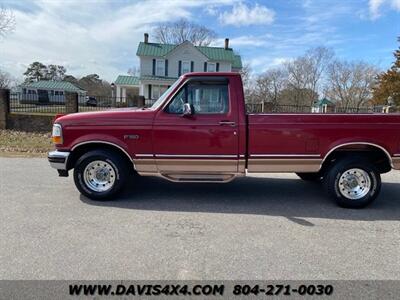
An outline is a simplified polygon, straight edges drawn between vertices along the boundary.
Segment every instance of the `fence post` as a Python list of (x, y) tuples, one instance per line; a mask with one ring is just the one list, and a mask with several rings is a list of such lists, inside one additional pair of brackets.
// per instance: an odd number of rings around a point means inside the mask
[(0, 129), (6, 129), (7, 127), (7, 121), (8, 115), (10, 111), (10, 90), (6, 89), (0, 89)]
[(78, 93), (65, 92), (65, 106), (66, 112), (67, 114), (71, 113), (75, 113), (78, 112), (78, 100), (79, 98)]
[(145, 97), (143, 96), (138, 96), (137, 101), (137, 107), (141, 108), (144, 107), (145, 107)]

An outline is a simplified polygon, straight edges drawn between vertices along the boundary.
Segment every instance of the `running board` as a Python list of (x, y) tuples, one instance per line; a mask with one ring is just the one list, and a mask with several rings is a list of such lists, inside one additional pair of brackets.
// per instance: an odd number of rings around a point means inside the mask
[(205, 183), (203, 182), (218, 183), (225, 183), (230, 181), (234, 179), (235, 178), (235, 174), (167, 174), (163, 173), (165, 174), (161, 174), (161, 176), (170, 181), (177, 182), (200, 182)]

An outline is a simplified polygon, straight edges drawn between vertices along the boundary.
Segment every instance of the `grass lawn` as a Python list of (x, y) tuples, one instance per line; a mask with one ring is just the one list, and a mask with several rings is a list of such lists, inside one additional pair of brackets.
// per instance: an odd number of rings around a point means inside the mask
[(30, 157), (35, 156), (45, 156), (47, 152), (54, 149), (51, 139), (51, 133), (35, 133), (25, 132), (10, 130), (0, 130), (0, 155), (7, 156), (26, 156)]

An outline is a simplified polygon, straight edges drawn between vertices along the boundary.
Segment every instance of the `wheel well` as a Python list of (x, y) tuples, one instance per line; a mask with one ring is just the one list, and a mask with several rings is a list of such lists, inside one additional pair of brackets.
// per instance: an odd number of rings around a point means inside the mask
[(389, 172), (392, 169), (391, 160), (387, 153), (382, 149), (380, 147), (368, 144), (353, 144), (349, 145), (344, 145), (336, 149), (330, 153), (328, 155), (324, 160), (321, 169), (322, 172), (326, 171), (336, 160), (349, 157), (351, 156), (358, 157), (361, 159), (366, 160), (373, 164), (381, 174)]
[(123, 158), (127, 166), (131, 166), (131, 170), (134, 171), (134, 166), (132, 161), (130, 157), (126, 153), (116, 146), (115, 146), (108, 144), (102, 143), (98, 143), (94, 142), (96, 143), (90, 143), (81, 145), (74, 149), (71, 153), (68, 159), (67, 169), (69, 170), (73, 168), (74, 168), (75, 164), (80, 157), (84, 154), (90, 151), (95, 150), (101, 149), (103, 150), (107, 150), (116, 154)]

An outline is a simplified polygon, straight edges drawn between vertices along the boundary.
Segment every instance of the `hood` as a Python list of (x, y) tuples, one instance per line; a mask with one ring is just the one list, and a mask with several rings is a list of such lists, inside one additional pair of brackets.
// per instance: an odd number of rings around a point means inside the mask
[(59, 123), (63, 126), (80, 126), (89, 125), (91, 126), (96, 125), (100, 126), (121, 125), (140, 124), (144, 124), (151, 123), (154, 117), (155, 111), (150, 109), (136, 108), (120, 108), (118, 109), (113, 109), (102, 111), (87, 112), (68, 114), (63, 116), (56, 119), (55, 123)]

